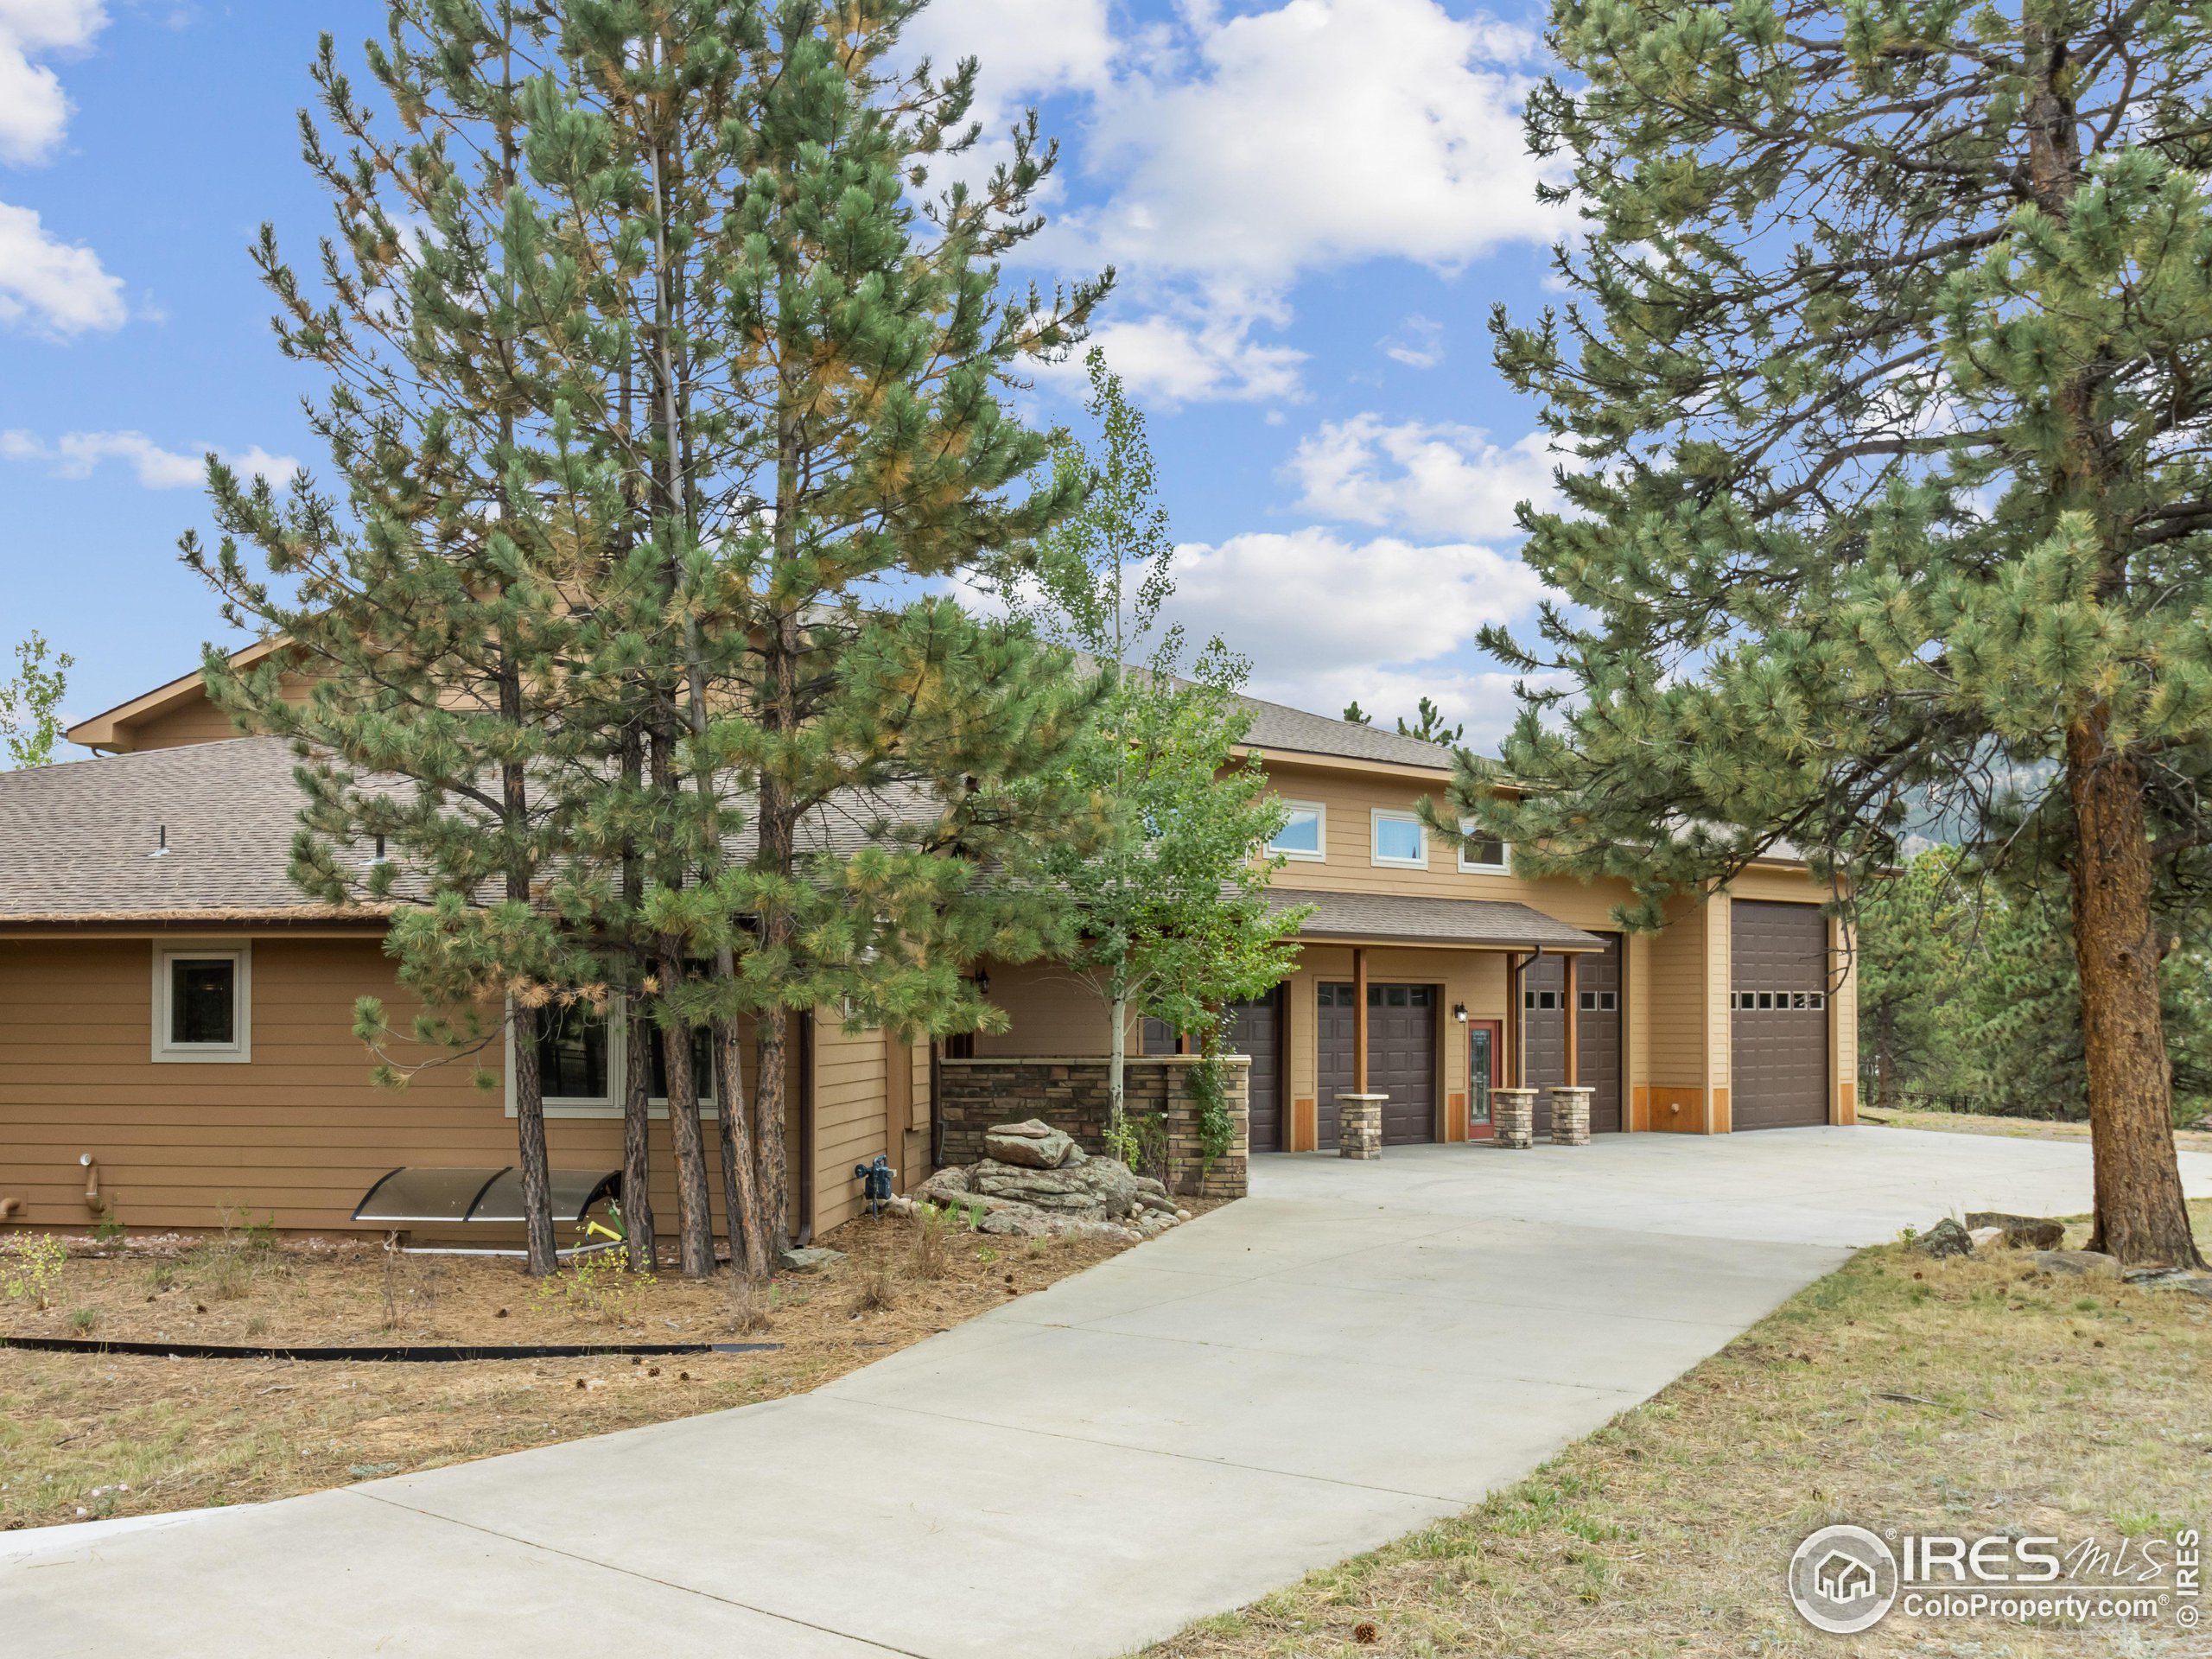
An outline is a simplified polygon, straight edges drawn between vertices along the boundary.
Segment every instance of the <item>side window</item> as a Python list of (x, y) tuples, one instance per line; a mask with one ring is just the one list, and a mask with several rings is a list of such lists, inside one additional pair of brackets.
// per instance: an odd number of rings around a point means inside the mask
[[(1503, 841), (1492, 837), (1478, 837), (1460, 842), (1457, 866), (1461, 872), (1503, 874), (1510, 872), (1510, 849)], [(1471, 824), (1463, 821), (1461, 826), (1463, 834), (1471, 830)]]
[(1417, 815), (1411, 812), (1375, 809), (1372, 817), (1372, 862), (1377, 865), (1427, 868), (1426, 830)]
[(1283, 825), (1268, 843), (1268, 849), (1294, 861), (1325, 861), (1325, 807), (1320, 803), (1287, 801), (1287, 816)]
[(152, 1058), (158, 1062), (239, 1064), (251, 1062), (251, 945), (243, 943), (201, 945), (158, 944), (155, 946), (151, 1011)]

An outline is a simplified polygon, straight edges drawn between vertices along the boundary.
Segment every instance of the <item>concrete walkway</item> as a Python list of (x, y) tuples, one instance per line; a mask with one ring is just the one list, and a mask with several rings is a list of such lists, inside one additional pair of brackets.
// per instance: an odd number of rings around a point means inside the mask
[[(1254, 1198), (802, 1397), (166, 1525), (0, 1538), (0, 1649), (12, 1656), (508, 1655), (720, 1649), (760, 1659), (896, 1654), (1039, 1659), (1116, 1654), (1468, 1504), (1659, 1388), (1859, 1246), (1969, 1206), (2065, 1214), (2088, 1205), (2086, 1146), (1866, 1128), (1770, 1132), (1709, 1140), (1649, 1135), (1510, 1155), (1486, 1147), (1395, 1148), (1374, 1165), (1313, 1157), (1255, 1160)], [(2212, 1193), (2212, 1156), (2184, 1155), (2191, 1194)]]

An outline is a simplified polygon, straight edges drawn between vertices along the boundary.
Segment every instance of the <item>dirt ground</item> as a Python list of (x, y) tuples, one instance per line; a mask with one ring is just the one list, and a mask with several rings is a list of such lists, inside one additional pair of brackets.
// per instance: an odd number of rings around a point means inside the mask
[[(798, 1393), (1129, 1248), (1109, 1241), (995, 1239), (941, 1223), (926, 1244), (917, 1222), (856, 1220), (819, 1240), (847, 1257), (812, 1274), (785, 1274), (745, 1304), (727, 1273), (713, 1282), (632, 1278), (610, 1264), (574, 1268), (537, 1286), (509, 1262), (389, 1254), (373, 1243), (282, 1240), (243, 1230), (216, 1237), (133, 1241), (96, 1255), (90, 1240), (75, 1240), (40, 1310), (31, 1294), (0, 1298), (0, 1319), (11, 1334), (277, 1344), (773, 1342), (782, 1350), (762, 1354), (391, 1363), (157, 1358), (0, 1349), (0, 1529), (143, 1512), (260, 1501)], [(0, 1290), (29, 1288), (21, 1255), (0, 1246)]]
[[(2212, 1533), (2212, 1304), (2183, 1293), (2037, 1273), (2016, 1255), (1936, 1262), (1894, 1245), (1864, 1252), (1657, 1395), (1471, 1511), (1304, 1580), (1243, 1610), (1196, 1624), (1145, 1659), (1320, 1659), (1358, 1654), (1572, 1659), (1805, 1656), (1808, 1659), (2180, 1659), (2212, 1654), (2212, 1637), (2177, 1623), (2170, 1597), (2162, 1624), (2083, 1627), (1906, 1618), (1901, 1609), (1862, 1636), (1825, 1637), (1799, 1620), (1783, 1590), (1784, 1568), (1799, 1540), (1822, 1525), (1848, 1522), (1886, 1531), (2050, 1534), (2065, 1541), (2167, 1536), (2183, 1525)], [(2212, 1247), (2212, 1203), (2194, 1205), (2199, 1236)]]

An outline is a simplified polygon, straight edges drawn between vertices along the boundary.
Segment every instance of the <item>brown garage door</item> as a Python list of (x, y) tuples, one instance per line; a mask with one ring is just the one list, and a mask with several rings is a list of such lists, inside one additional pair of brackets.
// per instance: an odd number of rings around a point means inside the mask
[(1231, 1005), (1226, 1014), (1224, 1041), (1227, 1051), (1249, 1055), (1249, 1147), (1254, 1153), (1281, 1150), (1281, 987), (1263, 999)]
[(1731, 1112), (1732, 1127), (1738, 1130), (1825, 1124), (1828, 1116), (1827, 921), (1816, 905), (1738, 900), (1732, 902), (1732, 976)]
[[(1437, 991), (1433, 986), (1369, 985), (1369, 1089), (1389, 1096), (1383, 1109), (1383, 1139), (1386, 1145), (1430, 1141), (1434, 1139)], [(1352, 1089), (1353, 987), (1348, 983), (1317, 985), (1319, 1097), (1316, 1104), (1321, 1147), (1332, 1149), (1338, 1143), (1338, 1119), (1333, 1096)]]
[[(1592, 1090), (1591, 1126), (1593, 1132), (1618, 1132), (1622, 1127), (1622, 1023), (1624, 1006), (1621, 938), (1617, 933), (1599, 935), (1606, 940), (1605, 950), (1580, 955), (1576, 965), (1578, 1081)], [(1565, 1082), (1564, 957), (1547, 955), (1527, 965), (1522, 975), (1524, 1030), (1528, 1045), (1527, 1084), (1540, 1090)], [(1534, 1106), (1538, 1135), (1549, 1134), (1549, 1096), (1540, 1091)]]

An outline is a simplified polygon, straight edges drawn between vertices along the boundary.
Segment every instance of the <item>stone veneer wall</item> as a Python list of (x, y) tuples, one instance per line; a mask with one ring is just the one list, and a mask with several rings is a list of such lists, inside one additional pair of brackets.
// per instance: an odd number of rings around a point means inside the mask
[[(993, 1125), (1036, 1117), (1069, 1134), (1089, 1153), (1101, 1152), (1109, 1103), (1109, 1065), (1105, 1058), (999, 1058), (940, 1060), (938, 1110), (943, 1125), (943, 1155), (945, 1165), (969, 1165), (981, 1157), (983, 1132)], [(1245, 1196), (1249, 1178), (1249, 1060), (1241, 1055), (1223, 1057), (1224, 1081), (1234, 1129), (1230, 1147), (1209, 1169), (1202, 1192), (1196, 1105), (1186, 1084), (1195, 1057), (1130, 1057), (1125, 1062), (1125, 1104), (1130, 1115), (1166, 1117), (1168, 1172), (1162, 1177), (1173, 1192), (1224, 1198)]]

